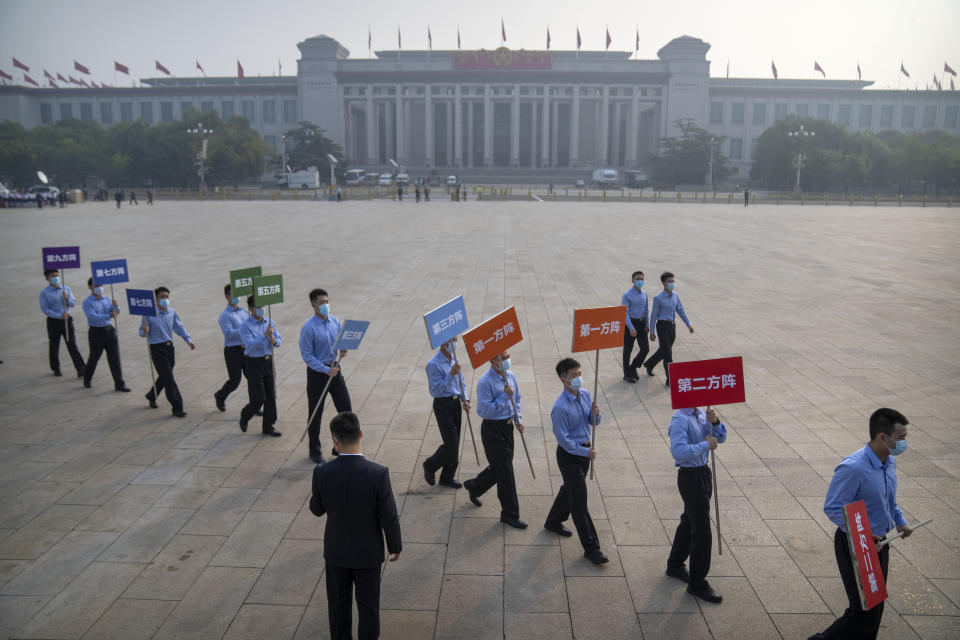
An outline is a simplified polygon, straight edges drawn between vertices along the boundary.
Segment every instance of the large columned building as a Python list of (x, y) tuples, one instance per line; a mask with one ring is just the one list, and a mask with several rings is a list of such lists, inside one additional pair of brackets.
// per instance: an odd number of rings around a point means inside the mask
[(391, 159), (414, 173), (449, 172), (501, 175), (512, 171), (532, 175), (585, 172), (597, 167), (647, 168), (663, 137), (677, 135), (677, 121), (691, 120), (724, 139), (720, 148), (735, 172), (732, 180), (738, 181), (749, 172), (757, 139), (769, 126), (791, 114), (828, 120), (852, 131), (935, 130), (959, 134), (960, 91), (870, 90), (871, 81), (732, 78), (710, 78), (709, 44), (689, 36), (678, 37), (661, 48), (655, 60), (634, 59), (629, 52), (493, 50), (453, 51), (378, 51), (373, 58), (353, 58), (337, 40), (323, 35), (301, 41), (297, 75), (261, 78), (151, 78), (131, 88), (60, 88), (0, 87), (0, 118), (32, 127), (71, 117), (105, 124), (142, 119), (149, 124), (183, 118), (191, 109), (215, 109), (224, 117), (243, 115), (274, 149), (279, 150), (283, 134), (302, 121), (312, 122), (343, 147), (353, 167), (385, 168)]

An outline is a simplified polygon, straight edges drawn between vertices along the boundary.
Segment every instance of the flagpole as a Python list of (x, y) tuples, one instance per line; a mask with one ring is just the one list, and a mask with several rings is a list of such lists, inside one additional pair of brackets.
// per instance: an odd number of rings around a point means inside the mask
[[(594, 387), (593, 402), (597, 403), (597, 398), (599, 375), (599, 348), (595, 353), (595, 382)], [(591, 432), (590, 447), (596, 450), (596, 436), (597, 418), (592, 413), (592, 407), (591, 409)], [(589, 463), (590, 469), (590, 479), (592, 480), (594, 476), (594, 459), (591, 459)]]

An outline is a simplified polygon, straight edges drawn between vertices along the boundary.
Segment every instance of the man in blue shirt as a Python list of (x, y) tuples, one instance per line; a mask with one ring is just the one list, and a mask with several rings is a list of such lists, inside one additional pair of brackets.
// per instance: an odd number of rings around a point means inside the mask
[(116, 391), (129, 393), (130, 389), (126, 387), (123, 379), (119, 351), (117, 332), (110, 320), (119, 316), (119, 308), (116, 301), (104, 297), (103, 286), (94, 286), (92, 278), (89, 278), (87, 283), (91, 293), (84, 301), (82, 306), (87, 318), (89, 351), (87, 362), (84, 369), (84, 387), (91, 388), (91, 383), (98, 361), (104, 350), (106, 350), (108, 363), (114, 382)]
[[(468, 491), (469, 500), (477, 506), (482, 506), (479, 497), (493, 486), (497, 485), (497, 495), (501, 505), (501, 521), (514, 528), (525, 529), (528, 525), (519, 518), (519, 507), (513, 465), (514, 443), (513, 428), (523, 433), (522, 415), (520, 407), (520, 395), (516, 377), (509, 370), (511, 365), (509, 350), (492, 359), (490, 368), (480, 379), (477, 386), (478, 415), (482, 418), (481, 437), (488, 464), (474, 479), (465, 481), (462, 486)], [(514, 418), (514, 405), (516, 409), (516, 422)]]
[(145, 396), (151, 408), (157, 408), (156, 397), (163, 390), (172, 408), (172, 413), (175, 417), (184, 418), (186, 414), (183, 409), (183, 401), (177, 384), (173, 376), (173, 369), (175, 365), (175, 351), (173, 343), (173, 333), (179, 335), (189, 346), (192, 351), (196, 348), (175, 310), (170, 305), (170, 293), (168, 288), (161, 286), (154, 290), (159, 309), (157, 316), (143, 316), (139, 331), (140, 335), (148, 339), (151, 356), (157, 375), (156, 383)]
[[(631, 275), (632, 287), (621, 296), (621, 304), (627, 307), (625, 322), (626, 331), (624, 333), (623, 364), (624, 380), (631, 383), (636, 383), (639, 379), (638, 368), (644, 361), (649, 351), (649, 345), (647, 336), (648, 328), (648, 296), (642, 289), (644, 282), (644, 273), (638, 270)], [(635, 359), (631, 360), (631, 354), (635, 341), (640, 349)]]
[[(879, 408), (869, 418), (870, 442), (844, 459), (836, 468), (825, 498), (824, 512), (837, 527), (834, 537), (834, 550), (841, 577), (848, 599), (848, 606), (843, 615), (824, 631), (813, 635), (811, 639), (843, 639), (872, 640), (877, 637), (882, 618), (884, 606), (882, 602), (871, 609), (863, 610), (858, 589), (859, 576), (855, 574), (842, 512), (844, 506), (864, 499), (870, 527), (875, 542), (881, 539), (894, 527), (907, 537), (913, 533), (896, 501), (897, 481), (895, 456), (905, 452), (908, 420), (901, 412), (888, 408)], [(889, 547), (885, 545), (877, 549), (882, 571), (885, 581), (888, 573)]]
[(61, 336), (65, 340), (68, 352), (77, 372), (77, 377), (83, 377), (85, 364), (76, 344), (73, 320), (68, 310), (76, 305), (75, 298), (69, 288), (61, 283), (61, 278), (57, 269), (44, 270), (44, 276), (48, 284), (39, 294), (39, 302), (41, 310), (45, 314), (49, 346), (49, 365), (55, 377), (61, 375), (59, 356), (59, 347)]
[[(684, 507), (667, 562), (666, 575), (688, 582), (687, 592), (708, 602), (721, 603), (722, 597), (712, 589), (706, 579), (710, 568), (712, 544), (712, 536), (709, 512), (712, 493), (712, 478), (708, 462), (710, 452), (726, 439), (726, 427), (719, 419), (715, 410), (709, 407), (705, 412), (696, 407), (675, 410), (668, 428), (671, 453), (678, 468), (678, 487)], [(689, 556), (690, 568), (689, 573), (684, 564)]]
[(222, 412), (226, 411), (225, 401), (229, 394), (238, 388), (244, 367), (243, 350), (243, 342), (240, 334), (242, 325), (249, 317), (248, 311), (240, 306), (240, 298), (232, 296), (232, 286), (228, 283), (224, 288), (224, 295), (227, 305), (220, 315), (218, 321), (221, 330), (224, 336), (224, 359), (228, 374), (228, 379), (214, 396), (216, 406)]
[(563, 479), (563, 483), (545, 521), (544, 528), (567, 538), (573, 534), (562, 524), (568, 517), (572, 518), (587, 559), (598, 565), (607, 563), (608, 559), (601, 551), (598, 537), (587, 507), (588, 497), (586, 478), (591, 460), (596, 459), (597, 451), (591, 444), (591, 424), (598, 425), (600, 421), (599, 406), (592, 400), (588, 391), (582, 388), (581, 364), (572, 358), (564, 358), (556, 366), (556, 371), (563, 385), (563, 390), (555, 403), (551, 412), (552, 427), (558, 443), (556, 452), (558, 468)]
[(660, 335), (660, 346), (653, 356), (643, 364), (649, 376), (654, 376), (653, 369), (662, 359), (666, 378), (665, 386), (669, 386), (669, 366), (672, 361), (672, 347), (676, 337), (675, 316), (679, 315), (688, 328), (689, 333), (693, 334), (694, 330), (678, 297), (674, 292), (675, 286), (675, 275), (670, 272), (663, 272), (660, 278), (664, 290), (654, 298), (650, 320), (650, 340), (655, 341)]
[[(320, 399), (323, 389), (331, 379), (329, 392), (338, 413), (352, 410), (349, 393), (338, 365), (338, 357), (334, 348), (341, 326), (339, 319), (330, 314), (329, 295), (324, 289), (318, 288), (310, 292), (309, 297), (314, 313), (301, 329), (299, 344), (301, 355), (307, 366), (307, 397), (308, 403), (307, 414), (309, 418)], [(323, 409), (321, 405), (308, 425), (309, 453), (312, 460), (318, 464), (324, 463), (319, 437)], [(346, 355), (346, 351), (342, 349), (339, 353), (340, 359)], [(332, 454), (337, 456), (337, 451), (333, 447)]]
[(247, 380), (249, 401), (241, 411), (239, 423), (242, 432), (246, 432), (249, 420), (262, 408), (263, 412), (262, 434), (277, 437), (283, 435), (274, 428), (277, 418), (276, 392), (273, 350), (281, 344), (281, 337), (274, 322), (266, 318), (264, 306), (256, 306), (255, 296), (249, 295), (247, 301), (249, 318), (241, 326), (241, 336), (244, 352), (244, 366)]
[(458, 339), (454, 338), (442, 345), (426, 366), (426, 371), (430, 394), (433, 399), (433, 410), (443, 442), (433, 455), (423, 462), (425, 481), (432, 486), (436, 481), (435, 475), (437, 470), (441, 471), (439, 481), (441, 485), (456, 489), (462, 486), (455, 478), (458, 461), (459, 444), (462, 420), (461, 408), (469, 413), (470, 405), (462, 379), (460, 365), (455, 363), (453, 355)]

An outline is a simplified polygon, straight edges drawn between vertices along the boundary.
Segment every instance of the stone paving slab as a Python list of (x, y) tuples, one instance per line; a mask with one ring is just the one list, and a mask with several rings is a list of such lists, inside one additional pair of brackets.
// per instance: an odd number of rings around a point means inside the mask
[[(383, 638), (801, 638), (823, 628), (846, 606), (832, 550), (833, 526), (822, 513), (823, 496), (837, 462), (866, 442), (866, 419), (877, 406), (897, 407), (911, 419), (909, 449), (898, 461), (900, 503), (911, 521), (936, 518), (927, 529), (894, 544), (882, 640), (953, 638), (960, 620), (960, 392), (960, 288), (960, 227), (949, 209), (794, 206), (737, 208), (714, 205), (487, 202), (232, 203), (159, 201), (152, 210), (93, 203), (66, 209), (0, 211), (0, 255), (9, 309), (0, 345), (0, 638), (328, 638), (323, 567), (323, 522), (308, 511), (312, 465), (306, 455), (304, 366), (294, 343), (309, 310), (306, 292), (319, 285), (329, 290), (335, 315), (372, 321), (362, 347), (344, 359), (344, 375), (363, 425), (366, 455), (389, 466), (406, 545), (400, 560), (383, 568)], [(659, 271), (670, 268), (697, 333), (680, 332), (674, 350), (676, 360), (743, 355), (748, 402), (719, 407), (730, 433), (716, 455), (724, 554), (712, 556), (711, 582), (726, 598), (721, 606), (697, 602), (662, 571), (682, 506), (667, 445), (671, 409), (662, 369), (632, 385), (621, 381), (619, 348), (603, 351), (597, 373), (591, 354), (580, 354), (587, 385), (598, 377), (602, 423), (595, 479), (588, 481), (589, 507), (610, 563), (599, 568), (584, 560), (577, 537), (562, 540), (541, 526), (560, 484), (549, 412), (560, 390), (553, 367), (569, 350), (571, 309), (616, 304), (636, 268), (647, 271), (648, 293), (655, 293)], [(515, 304), (525, 340), (512, 349), (535, 480), (517, 441), (514, 465), (525, 531), (502, 526), (495, 489), (484, 495), (481, 509), (470, 504), (464, 491), (426, 485), (420, 465), (440, 443), (422, 369), (430, 356), (421, 314), (460, 293), (473, 324)], [(46, 363), (47, 337), (36, 306), (40, 246), (80, 244), (85, 268), (63, 276), (82, 300), (88, 260), (127, 256), (136, 288), (165, 284), (198, 349), (191, 352), (178, 342), (176, 375), (189, 417), (173, 419), (165, 400), (152, 412), (141, 397), (151, 383), (144, 346), (124, 308), (119, 333), (125, 377), (134, 394), (114, 394), (103, 361), (90, 391), (71, 376), (50, 377)], [(211, 399), (225, 378), (217, 317), (227, 271), (252, 261), (284, 275), (287, 301), (271, 310), (285, 340), (276, 357), (280, 438), (262, 438), (256, 420), (245, 435), (236, 425), (246, 388), (231, 395), (222, 414)], [(267, 214), (279, 232), (260, 237), (251, 259), (248, 228)], [(464, 423), (460, 480), (479, 472)], [(880, 319), (919, 312), (924, 322), (907, 335)], [(470, 394), (485, 370), (463, 367)], [(84, 318), (75, 311), (81, 353), (87, 350)], [(472, 416), (481, 459), (480, 421)], [(167, 250), (153, 250), (162, 231)]]

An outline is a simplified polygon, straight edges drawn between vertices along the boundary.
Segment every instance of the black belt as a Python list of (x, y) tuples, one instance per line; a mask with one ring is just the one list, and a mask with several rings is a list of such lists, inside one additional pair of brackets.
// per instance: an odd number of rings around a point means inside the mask
[(510, 424), (514, 421), (512, 418), (504, 419), (494, 419), (482, 418), (482, 420), (490, 423), (499, 424)]
[(678, 467), (679, 471), (696, 471), (708, 469), (710, 468), (706, 465), (702, 465), (695, 467), (684, 467), (682, 466)]
[(151, 347), (166, 346), (171, 346), (172, 348), (173, 344), (172, 341), (164, 341), (166, 342), (156, 343), (151, 343), (150, 345)]
[(658, 320), (655, 322), (659, 323), (663, 322), (664, 323), (669, 323), (667, 324), (675, 325), (676, 323), (675, 321), (663, 320)]
[(270, 355), (265, 355), (263, 356), (244, 356), (247, 358), (253, 360), (270, 360), (272, 356)]
[(450, 396), (446, 396), (434, 397), (434, 399), (439, 400), (455, 400), (459, 399), (459, 395), (452, 395)]
[(226, 350), (227, 349), (243, 349), (245, 345), (239, 344), (241, 345), (225, 345)]
[(114, 325), (109, 324), (108, 325), (100, 326), (91, 326), (88, 328), (93, 329), (112, 329)]

